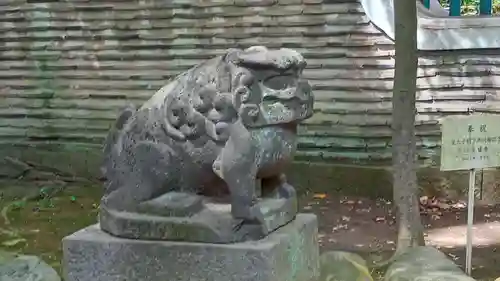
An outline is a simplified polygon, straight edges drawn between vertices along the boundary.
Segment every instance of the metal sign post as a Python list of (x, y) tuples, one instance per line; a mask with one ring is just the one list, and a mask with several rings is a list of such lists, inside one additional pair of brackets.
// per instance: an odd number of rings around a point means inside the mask
[(500, 116), (496, 115), (481, 115), (483, 114), (458, 117), (451, 116), (443, 119), (442, 124), (441, 171), (464, 170), (469, 170), (468, 210), (467, 225), (466, 252), (466, 273), (470, 275), (472, 270), (473, 219), (475, 194), (475, 181), (476, 169), (490, 168), (500, 166), (500, 126), (496, 125), (500, 122)]
[(472, 239), (473, 221), (474, 207), (475, 191), (474, 193), (475, 185), (475, 180), (476, 170), (472, 168), (469, 173), (469, 181), (468, 198), (468, 202), (467, 206), (468, 210), (467, 220), (466, 247), (466, 273), (471, 276), (472, 266)]

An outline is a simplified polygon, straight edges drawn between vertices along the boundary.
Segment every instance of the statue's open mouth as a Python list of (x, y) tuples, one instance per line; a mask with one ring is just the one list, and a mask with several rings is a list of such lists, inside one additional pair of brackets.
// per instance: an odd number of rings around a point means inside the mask
[(312, 97), (308, 88), (308, 84), (305, 82), (298, 81), (297, 76), (294, 72), (293, 74), (285, 74), (281, 75), (273, 76), (265, 80), (261, 85), (261, 89), (264, 103), (275, 102), (288, 102), (294, 99), (298, 99), (300, 103), (307, 103)]
[[(260, 85), (262, 96), (262, 102), (260, 106), (260, 111), (267, 124), (280, 124), (296, 122), (307, 118), (312, 114), (313, 106), (313, 98), (311, 94), (309, 85), (305, 82), (298, 81), (295, 76), (291, 75), (273, 76), (274, 81), (273, 85), (264, 82)], [(276, 87), (278, 78), (287, 82), (284, 87)], [(268, 86), (273, 86), (272, 88)]]

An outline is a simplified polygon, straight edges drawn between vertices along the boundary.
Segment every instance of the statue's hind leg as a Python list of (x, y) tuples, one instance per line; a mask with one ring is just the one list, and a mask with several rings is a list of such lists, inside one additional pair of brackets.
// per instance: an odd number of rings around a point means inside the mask
[(137, 144), (133, 150), (134, 154), (132, 159), (126, 164), (130, 166), (127, 174), (121, 173), (126, 179), (119, 181), (124, 185), (118, 188), (107, 197), (108, 207), (119, 211), (120, 210), (160, 216), (181, 216), (200, 211), (203, 208), (201, 199), (198, 195), (178, 191), (179, 184), (178, 175), (181, 173), (173, 168), (179, 165), (172, 165), (173, 161), (176, 161), (175, 153), (168, 145), (145, 141)]

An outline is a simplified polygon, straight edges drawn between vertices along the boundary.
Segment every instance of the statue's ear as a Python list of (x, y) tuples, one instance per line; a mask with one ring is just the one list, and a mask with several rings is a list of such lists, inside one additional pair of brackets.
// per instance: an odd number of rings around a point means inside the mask
[(231, 48), (226, 51), (225, 58), (226, 62), (237, 64), (238, 64), (242, 61), (245, 61), (245, 57), (249, 55), (253, 55), (257, 53), (264, 53), (268, 51), (267, 47), (263, 46), (252, 46), (244, 50), (233, 48)]
[(244, 50), (244, 52), (266, 52), (268, 51), (267, 47), (263, 46), (252, 46)]

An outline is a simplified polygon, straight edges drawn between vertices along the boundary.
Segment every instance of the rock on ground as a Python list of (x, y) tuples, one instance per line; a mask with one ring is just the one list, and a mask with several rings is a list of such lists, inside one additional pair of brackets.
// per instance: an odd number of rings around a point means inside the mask
[(0, 281), (62, 281), (55, 270), (36, 256), (18, 255), (0, 251)]
[(321, 270), (320, 281), (326, 281), (330, 280), (341, 281), (374, 281), (364, 259), (358, 255), (353, 253), (338, 251), (330, 251), (323, 253), (320, 257), (320, 262)]
[(443, 253), (432, 247), (418, 247), (408, 251), (396, 259), (394, 263), (389, 266), (384, 278), (385, 281), (449, 281), (473, 281), (474, 279), (465, 274), (460, 268)]

